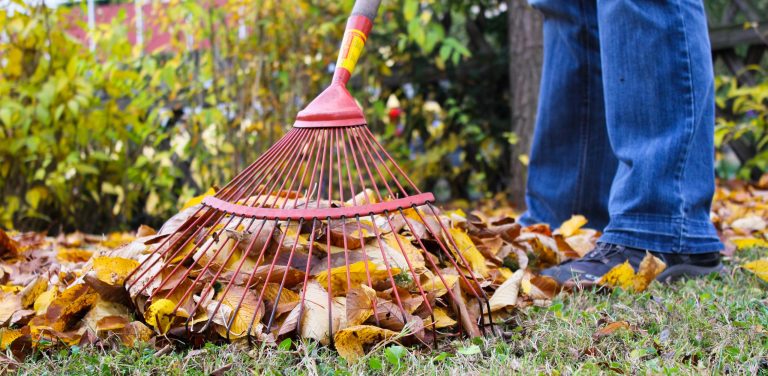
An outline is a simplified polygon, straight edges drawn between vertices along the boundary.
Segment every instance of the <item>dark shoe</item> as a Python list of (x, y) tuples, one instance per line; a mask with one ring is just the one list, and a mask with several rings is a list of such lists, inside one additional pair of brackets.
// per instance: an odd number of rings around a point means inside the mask
[[(631, 266), (637, 271), (641, 262), (646, 255), (646, 250), (605, 243), (598, 243), (597, 247), (580, 259), (569, 260), (559, 265), (543, 270), (541, 274), (552, 278), (563, 284), (575, 282), (589, 284), (595, 283), (605, 274), (614, 267), (623, 263), (628, 260)], [(663, 282), (673, 281), (685, 277), (695, 277), (707, 275), (714, 272), (719, 272), (722, 268), (719, 252), (696, 254), (678, 254), (649, 252), (666, 263), (667, 268), (655, 278)]]

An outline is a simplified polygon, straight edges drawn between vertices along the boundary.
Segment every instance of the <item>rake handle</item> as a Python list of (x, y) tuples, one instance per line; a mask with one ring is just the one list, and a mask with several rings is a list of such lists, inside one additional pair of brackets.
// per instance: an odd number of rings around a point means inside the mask
[(364, 16), (372, 22), (374, 21), (377, 15), (381, 0), (357, 0), (354, 5), (351, 15), (353, 16), (358, 15)]
[(351, 15), (347, 22), (345, 31), (338, 57), (334, 74), (333, 82), (345, 86), (354, 71), (356, 65), (372, 27), (380, 6), (381, 0), (357, 0), (354, 5)]

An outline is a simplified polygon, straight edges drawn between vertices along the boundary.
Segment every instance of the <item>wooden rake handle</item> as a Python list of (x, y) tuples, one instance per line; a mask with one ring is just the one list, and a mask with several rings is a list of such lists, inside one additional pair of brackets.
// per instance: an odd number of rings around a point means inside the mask
[(333, 83), (344, 85), (348, 82), (353, 72), (372, 27), (380, 6), (381, 0), (357, 0), (354, 6), (350, 17), (348, 20), (339, 53), (334, 74)]

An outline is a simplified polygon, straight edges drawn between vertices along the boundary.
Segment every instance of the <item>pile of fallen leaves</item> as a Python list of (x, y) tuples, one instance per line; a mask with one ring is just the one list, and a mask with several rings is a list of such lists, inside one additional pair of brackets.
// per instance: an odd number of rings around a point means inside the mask
[[(768, 174), (764, 174), (757, 184), (752, 185), (736, 180), (719, 183), (715, 193), (711, 214), (711, 218), (718, 230), (722, 241), (725, 245), (724, 256), (733, 257), (738, 250), (752, 248), (768, 249)], [(745, 263), (742, 267), (754, 273), (763, 280), (768, 281), (768, 255), (764, 258)]]
[[(0, 294), (0, 347), (22, 357), (35, 349), (92, 344), (133, 346), (139, 342), (150, 342), (160, 349), (174, 343), (188, 329), (187, 325), (208, 321), (212, 323), (204, 340), (237, 341), (253, 336), (261, 342), (274, 343), (284, 338), (306, 338), (332, 344), (350, 361), (362, 355), (366, 349), (383, 342), (425, 343), (454, 336), (460, 331), (478, 336), (489, 326), (487, 312), (481, 311), (481, 302), (470, 292), (474, 288), (484, 291), (497, 328), (514, 317), (516, 311), (532, 305), (546, 306), (564, 287), (536, 272), (571, 258), (580, 258), (592, 249), (601, 233), (584, 227), (588, 219), (576, 215), (555, 230), (546, 225), (523, 227), (516, 223), (514, 210), (494, 202), (467, 213), (461, 210), (445, 211), (438, 216), (452, 236), (471, 271), (441, 261), (434, 249), (435, 241), (418, 215), (406, 215), (405, 224), (374, 220), (363, 224), (368, 230), (349, 231), (342, 227), (350, 252), (322, 248), (324, 241), (315, 242), (324, 251), (295, 263), (284, 263), (276, 279), (264, 278), (260, 284), (234, 283), (232, 297), (245, 297), (241, 308), (234, 313), (236, 303), (221, 295), (223, 287), (239, 272), (238, 265), (256, 266), (251, 254), (241, 254), (234, 260), (216, 260), (217, 256), (196, 251), (190, 256), (160, 264), (170, 270), (183, 261), (207, 265), (218, 262), (222, 272), (201, 280), (203, 288), (178, 288), (182, 294), (155, 294), (164, 298), (148, 300), (153, 287), (144, 285), (125, 291), (126, 278), (157, 249), (199, 203), (199, 197), (158, 232), (143, 225), (135, 234), (117, 233), (99, 237), (77, 233), (52, 238), (36, 233), (6, 233), (0, 230)], [(766, 246), (767, 187), (730, 183), (718, 188), (712, 217), (729, 247)], [(618, 265), (598, 282), (602, 286), (642, 292), (666, 265), (649, 254), (637, 272), (628, 264)], [(303, 228), (286, 226), (280, 231), (301, 240), (297, 248), (304, 250), (311, 240)], [(238, 232), (220, 228), (208, 239), (198, 239), (201, 245), (208, 241), (218, 243)], [(386, 246), (386, 261), (365, 249), (381, 240)], [(426, 301), (414, 283), (414, 276), (428, 292)], [(176, 285), (191, 284), (190, 276), (176, 280)], [(761, 265), (744, 266), (758, 273)], [(258, 295), (264, 297), (265, 305), (256, 304)], [(451, 293), (458, 298), (453, 302), (446, 297)], [(473, 274), (477, 282), (466, 283)], [(324, 236), (333, 237), (333, 227)], [(373, 281), (367, 281), (367, 269)]]

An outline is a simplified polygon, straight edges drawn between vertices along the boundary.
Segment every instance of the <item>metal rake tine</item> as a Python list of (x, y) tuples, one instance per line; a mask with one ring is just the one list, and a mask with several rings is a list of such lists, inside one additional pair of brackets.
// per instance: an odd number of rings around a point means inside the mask
[[(173, 313), (174, 315), (181, 305), (186, 299), (192, 297), (188, 295), (193, 292), (198, 282), (205, 272), (209, 271), (208, 268), (232, 238), (228, 237), (210, 259), (201, 272), (195, 279), (192, 284), (192, 287), (186, 290), (174, 309)], [(224, 270), (227, 264), (237, 250), (237, 248), (241, 241), (241, 239), (237, 239), (233, 245), (225, 261), (223, 261), (221, 266), (212, 278), (212, 282), (215, 282)], [(209, 283), (201, 293), (201, 299), (194, 307), (190, 317), (193, 317), (202, 302), (204, 297), (211, 291), (213, 294), (214, 283)], [(170, 296), (179, 285), (178, 285), (166, 294), (166, 299)], [(252, 219), (248, 228), (249, 230), (254, 221)], [(186, 277), (192, 269), (188, 269), (185, 276)], [(236, 227), (239, 227), (242, 220), (241, 218)], [(245, 260), (244, 256), (240, 263), (241, 263)], [(234, 281), (236, 274), (232, 278)]]
[[(419, 291), (424, 301), (424, 303), (429, 311), (434, 323), (434, 314), (433, 309), (423, 289), (423, 287), (420, 281), (420, 276), (417, 275), (407, 254), (398, 235), (393, 231), (392, 233), (402, 253), (410, 272)], [(389, 217), (389, 213), (385, 211), (385, 216), (390, 227), (392, 230), (394, 227)], [(403, 209), (398, 209), (401, 211)]]
[(373, 227), (374, 231), (385, 266), (385, 268), (389, 277), (390, 281), (396, 300), (397, 304), (401, 311), (403, 316), (403, 322), (407, 324), (407, 315), (402, 303), (395, 281), (392, 271), (391, 266), (389, 262), (383, 247), (382, 239), (374, 220), (372, 213), (371, 215), (371, 221), (375, 225), (371, 227)]
[[(282, 290), (287, 278), (294, 254), (300, 238), (300, 229), (304, 222), (304, 219), (300, 219), (298, 223), (296, 237), (292, 246), (286, 268), (283, 274), (283, 276), (275, 303), (267, 326), (267, 330), (270, 330), (279, 301)], [(279, 244), (276, 253), (265, 280), (257, 302), (257, 306), (260, 306), (262, 303), (267, 284), (269, 280), (274, 267), (277, 261), (280, 250), (283, 244)], [(254, 315), (249, 326), (248, 331), (250, 333), (254, 324), (256, 315)], [(287, 232), (287, 228), (290, 224), (290, 218), (286, 227), (286, 234)]]
[[(347, 151), (347, 142), (344, 136), (344, 132), (340, 132), (342, 148), (344, 155), (345, 164), (347, 172), (347, 176), (352, 197), (353, 206), (357, 206), (357, 194), (355, 191), (352, 176), (352, 172)], [(355, 215), (355, 221), (357, 225), (358, 234), (361, 234), (361, 253), (363, 254), (364, 265), (368, 286), (373, 289), (373, 285), (370, 273), (369, 262), (367, 253), (365, 250), (365, 239), (362, 235), (363, 234), (359, 215)], [(361, 176), (358, 172), (358, 176), (360, 179), (361, 189), (365, 196), (366, 202), (370, 202), (366, 189)], [(380, 323), (377, 315), (375, 314), (377, 310), (376, 297), (372, 301), (372, 307), (374, 314), (374, 318), (377, 324), (380, 325)], [(345, 234), (345, 245), (346, 243), (346, 232)], [(346, 224), (346, 217), (344, 221)], [(348, 265), (348, 260), (346, 262)]]
[[(170, 259), (171, 261), (180, 256), (180, 254), (193, 239), (196, 238), (201, 231), (207, 227), (204, 226), (200, 226), (192, 233), (180, 247), (169, 247), (166, 252), (175, 248), (175, 252), (171, 255)], [(162, 278), (158, 288), (150, 294), (147, 299), (150, 302), (157, 292), (162, 290), (161, 287), (164, 286), (168, 279), (177, 272), (183, 263), (179, 262), (167, 277)], [(221, 219), (225, 217), (224, 213), (220, 213), (219, 218), (209, 227), (205, 237), (203, 238), (210, 236), (214, 229)], [(144, 285), (148, 285), (158, 277), (162, 275), (162, 273), (157, 273), (151, 277)], [(184, 255), (185, 259), (188, 255)], [(160, 261), (159, 257), (156, 261)], [(170, 262), (167, 259), (166, 262)]]
[[(435, 239), (443, 252), (445, 256), (456, 269), (458, 273), (459, 278), (461, 278), (470, 289), (472, 294), (479, 300), (481, 299), (480, 295), (476, 292), (474, 287), (461, 272), (459, 267), (447, 247), (440, 238), (441, 232), (435, 232), (424, 218), (419, 209), (415, 206), (413, 206), (414, 211), (431, 234), (435, 235)], [(471, 268), (465, 261), (465, 267), (470, 273), (474, 279), (474, 274), (471, 269)], [(436, 217), (437, 221), (442, 225), (440, 218)], [(455, 248), (458, 254), (460, 251), (457, 246)], [(452, 295), (456, 302), (458, 302), (457, 298)], [(451, 234), (446, 232), (449, 238)], [(481, 309), (481, 315), (482, 313), (482, 307)]]
[[(251, 273), (247, 283), (245, 285), (244, 289), (247, 290), (250, 285), (251, 279), (255, 274), (257, 270), (265, 252), (269, 245), (269, 241), (267, 241), (262, 248), (259, 258), (258, 258), (253, 270)], [(213, 314), (209, 318), (204, 326), (200, 331), (201, 332), (205, 331), (210, 325), (213, 319), (220, 308), (222, 303), (223, 299), (218, 301), (218, 303), (214, 310)], [(276, 218), (275, 224), (270, 232), (269, 239), (271, 239), (277, 227), (278, 220)], [(244, 299), (245, 295), (243, 295), (238, 303), (238, 306), (241, 305)], [(246, 249), (246, 253), (250, 252), (250, 249)], [(254, 242), (256, 238), (252, 239), (252, 243)], [(213, 287), (212, 283), (209, 287)], [(258, 310), (258, 304), (256, 308)], [(243, 260), (240, 261), (243, 262)]]
[[(162, 242), (152, 254), (153, 255), (158, 254), (157, 250), (162, 249), (164, 245), (168, 243), (168, 241), (173, 240), (172, 244), (164, 252), (158, 256), (154, 262), (145, 268), (144, 267), (151, 257), (147, 259), (143, 262), (126, 277), (126, 281), (131, 280), (135, 282), (125, 286), (126, 290), (133, 288), (138, 281), (155, 265), (157, 261), (161, 258), (173, 248), (173, 244), (177, 243), (179, 240), (184, 238), (183, 236), (174, 240), (172, 234), (168, 234), (170, 235)], [(197, 222), (203, 220), (205, 215), (197, 216), (203, 209), (203, 206), (196, 211), (194, 215), (187, 220), (194, 218), (193, 224), (189, 225), (184, 231), (184, 233), (194, 226)], [(136, 277), (136, 273), (140, 270), (144, 270), (143, 272)], [(223, 212), (218, 214), (223, 215)]]
[(368, 135), (369, 137), (361, 137), (365, 146), (366, 150), (371, 157), (375, 170), (376, 170), (384, 183), (389, 193), (392, 197), (396, 197), (394, 192), (389, 185), (387, 181), (387, 177), (382, 173), (378, 163), (375, 161), (378, 159), (386, 170), (399, 189), (399, 193), (406, 195), (408, 194), (393, 174), (379, 154), (379, 151), (374, 148), (370, 143), (370, 138), (372, 136), (369, 132)]
[(306, 289), (310, 272), (310, 268), (311, 262), (308, 261), (311, 260), (314, 244), (315, 232), (317, 225), (319, 221), (316, 217), (311, 220), (313, 221), (312, 230), (310, 234), (310, 238), (308, 254), (308, 260), (307, 264), (305, 268), (305, 275), (303, 283), (302, 293), (301, 297), (299, 301), (299, 312), (297, 320), (297, 332), (301, 333), (301, 320), (302, 322), (304, 304), (306, 296)]
[[(238, 303), (237, 308), (233, 312), (231, 319), (226, 327), (228, 340), (229, 340), (229, 332), (236, 316), (236, 315), (240, 308), (250, 285), (251, 278), (254, 274), (258, 268), (259, 260), (251, 275), (244, 291), (244, 295), (242, 295)], [(304, 161), (305, 153), (295, 153), (289, 162), (291, 166), (289, 170), (293, 177), (289, 185), (289, 191), (293, 189), (293, 186), (296, 179), (296, 175), (292, 173), (295, 167), (301, 169), (301, 163), (296, 164), (299, 160)], [(228, 284), (222, 296), (226, 296), (227, 293), (231, 287), (241, 268), (248, 254), (246, 253), (238, 266), (237, 270)], [(274, 202), (271, 204), (269, 204), (269, 197), (265, 201), (264, 206), (272, 206), (276, 204), (282, 190), (285, 185), (284, 179), (274, 198)], [(268, 192), (272, 192), (278, 180), (274, 178), (278, 175), (274, 175), (269, 179), (275, 181), (267, 191)], [(286, 234), (284, 233), (278, 245), (278, 249), (275, 257), (275, 261), (277, 260), (282, 242)], [(274, 266), (274, 260), (272, 266), (270, 269), (265, 282), (264, 288), (266, 288), (266, 284), (270, 276)], [(256, 309), (261, 305), (264, 289), (262, 289), (262, 294), (259, 298)], [(223, 302), (221, 300), (215, 309), (213, 313), (217, 312)], [(270, 235), (270, 239), (274, 234), (274, 230), (276, 229), (277, 221)], [(252, 322), (248, 329), (248, 333), (250, 336), (250, 331), (252, 330), (253, 322)], [(220, 271), (216, 274), (216, 279), (226, 263), (225, 261)], [(281, 174), (285, 167), (289, 164), (287, 163), (282, 165)], [(251, 206), (255, 206), (258, 201), (258, 197), (251, 205)], [(284, 209), (287, 202), (285, 199), (281, 208)], [(230, 259), (235, 250), (233, 247), (233, 251), (228, 258), (227, 261)], [(303, 146), (305, 142), (299, 142), (298, 146), (299, 145)], [(263, 250), (260, 256), (260, 260), (263, 254)], [(269, 244), (267, 243), (269, 242), (265, 243), (265, 247)], [(267, 184), (263, 185), (266, 189)], [(287, 224), (290, 225), (290, 219)], [(257, 239), (254, 237), (254, 241)], [(299, 159), (299, 154), (301, 156)], [(298, 197), (295, 199), (298, 200)], [(262, 192), (264, 191), (262, 188)], [(298, 231), (297, 236), (298, 238)], [(262, 225), (263, 228), (263, 222)]]
[[(245, 262), (247, 258), (248, 253), (259, 237), (264, 228), (264, 226), (267, 222), (267, 219), (261, 219), (261, 224), (258, 231), (253, 236), (250, 242), (243, 253), (243, 256), (227, 286), (226, 286), (223, 294), (225, 295), (230, 288)], [(193, 313), (195, 313), (201, 308), (200, 305), (203, 301), (203, 299), (213, 287), (212, 283), (203, 291), (201, 291), (201, 301), (196, 304), (193, 309)], [(250, 230), (250, 228), (257, 219), (252, 218), (247, 230)], [(236, 249), (238, 244), (233, 245), (233, 254)], [(191, 318), (188, 318), (186, 323), (189, 324)], [(270, 233), (270, 238), (273, 233)], [(228, 261), (223, 264), (226, 265)]]
[(418, 194), (422, 193), (414, 183), (409, 177), (395, 161), (382, 145), (378, 141), (375, 136), (370, 131), (366, 126), (363, 130), (369, 136), (369, 140), (373, 140), (372, 141), (378, 148), (387, 158), (399, 172), (400, 176), (404, 177), (409, 184), (412, 189)]
[[(473, 271), (469, 267), (470, 274), (474, 281), (477, 285), (479, 290), (482, 295), (482, 299), (481, 300), (485, 302), (486, 309), (488, 310), (488, 316), (490, 325), (490, 329), (492, 334), (494, 333), (494, 325), (492, 317), (492, 313), (489, 301), (489, 298), (486, 293), (482, 288)], [(453, 245), (456, 250), (457, 250), (457, 254), (465, 265), (469, 266), (469, 263), (468, 263), (455, 242), (454, 238), (448, 234), (448, 238)], [(442, 221), (438, 217), (435, 209), (430, 202), (426, 205), (430, 208), (430, 210), (438, 221), (443, 230), (447, 232)], [(480, 311), (481, 327), (485, 327), (483, 320), (483, 308), (481, 303), (480, 306)]]
[[(451, 299), (456, 302), (457, 300), (452, 290), (448, 288), (448, 283), (447, 283), (439, 268), (434, 261), (430, 253), (426, 252), (426, 248), (422, 241), (420, 237), (414, 236), (422, 249), (425, 250), (425, 259), (430, 262), (431, 266), (436, 272), (435, 274), (439, 277)], [(405, 220), (406, 224), (409, 228), (412, 233), (415, 231), (409, 221)], [(400, 212), (404, 219), (407, 218), (406, 217), (402, 209), (399, 209)]]
[[(208, 268), (221, 251), (232, 238), (227, 236), (227, 240), (223, 243), (209, 260), (203, 268), (205, 272)], [(168, 281), (183, 264), (184, 263), (179, 262), (170, 274), (161, 280), (160, 286), (164, 286)], [(202, 252), (202, 254), (208, 253), (208, 251), (214, 243), (218, 243), (218, 235), (211, 237), (211, 240), (215, 240), (215, 242), (210, 242)], [(223, 233), (225, 229), (229, 226), (234, 218), (234, 216), (230, 216), (226, 224), (218, 232)], [(178, 284), (165, 294), (165, 298), (167, 298), (172, 294), (173, 294), (178, 287)], [(209, 237), (216, 233), (214, 228), (218, 225), (213, 225), (209, 231)], [(187, 270), (184, 274), (184, 279), (188, 276), (192, 269), (187, 268)], [(194, 284), (197, 283), (202, 273), (195, 278)], [(241, 218), (236, 227), (240, 225), (243, 219)], [(150, 297), (150, 299), (154, 296), (154, 292)], [(202, 239), (209, 238), (207, 236)], [(160, 289), (156, 290), (160, 292)]]
[(280, 152), (282, 147), (295, 139), (299, 131), (292, 128), (286, 135), (279, 140), (260, 157), (239, 174), (225, 186), (221, 188), (222, 199), (229, 199), (234, 196), (235, 191), (242, 189), (241, 184), (246, 181), (251, 181), (255, 173), (261, 168), (269, 164), (273, 157)]
[(327, 246), (326, 250), (327, 254), (326, 258), (327, 264), (327, 275), (328, 297), (328, 327), (329, 339), (331, 347), (335, 346), (334, 345), (333, 330), (333, 318), (332, 314), (333, 306), (332, 273), (331, 275), (331, 254), (330, 233), (330, 229), (332, 225), (332, 221), (330, 217), (327, 218), (328, 228), (328, 233), (326, 234)]

